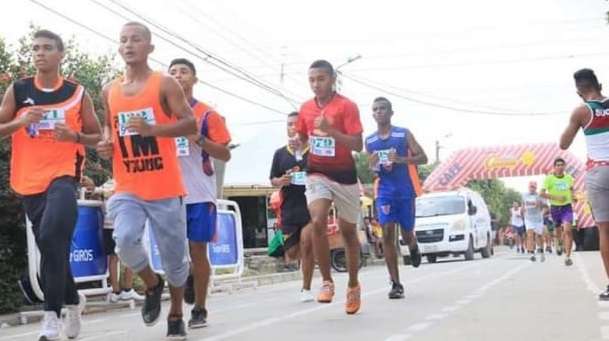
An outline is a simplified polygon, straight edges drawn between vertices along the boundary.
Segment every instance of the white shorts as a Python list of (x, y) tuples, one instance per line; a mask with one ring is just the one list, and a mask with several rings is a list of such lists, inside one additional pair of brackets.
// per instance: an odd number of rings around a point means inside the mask
[(359, 186), (356, 184), (349, 185), (336, 182), (322, 175), (313, 174), (307, 176), (306, 183), (306, 190), (305, 194), (309, 205), (313, 202), (320, 199), (327, 199), (333, 201), (337, 210), (337, 216), (347, 222), (355, 224), (359, 217), (361, 209), (360, 210)]
[(543, 220), (541, 221), (533, 221), (526, 219), (525, 220), (526, 231), (532, 230), (537, 234), (541, 235), (543, 234), (545, 229), (544, 227)]

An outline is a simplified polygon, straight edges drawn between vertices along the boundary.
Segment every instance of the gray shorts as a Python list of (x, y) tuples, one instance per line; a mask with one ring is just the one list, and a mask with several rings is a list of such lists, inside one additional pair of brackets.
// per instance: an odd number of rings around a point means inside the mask
[(309, 205), (313, 202), (320, 199), (325, 199), (333, 201), (336, 208), (338, 217), (349, 223), (357, 223), (361, 211), (360, 207), (359, 186), (356, 184), (347, 185), (336, 182), (322, 175), (314, 175), (307, 175), (306, 184), (306, 189), (305, 193), (307, 201)]
[(154, 233), (159, 250), (162, 266), (170, 286), (179, 287), (183, 286), (189, 273), (189, 265), (187, 256), (186, 227), (186, 206), (181, 198), (177, 198), (149, 201), (142, 200), (132, 194), (118, 193), (111, 197), (107, 204), (109, 217), (114, 220), (114, 230), (113, 237), (116, 243), (116, 251), (121, 261), (135, 272), (143, 271), (149, 264), (149, 258), (143, 243), (143, 237), (146, 221)]
[(586, 186), (587, 196), (590, 202), (594, 219), (597, 222), (609, 222), (609, 166), (599, 166), (589, 170), (586, 174)]

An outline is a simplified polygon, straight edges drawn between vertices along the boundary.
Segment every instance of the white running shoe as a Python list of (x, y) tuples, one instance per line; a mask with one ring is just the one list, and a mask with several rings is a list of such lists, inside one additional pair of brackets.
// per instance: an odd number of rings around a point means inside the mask
[(44, 316), (42, 322), (41, 330), (39, 334), (39, 341), (45, 341), (60, 340), (61, 336), (60, 334), (61, 328), (61, 322), (54, 311), (45, 311)]
[(69, 339), (73, 339), (77, 337), (80, 333), (81, 327), (81, 315), (84, 308), (86, 304), (86, 298), (83, 294), (79, 293), (79, 305), (66, 305), (66, 314), (64, 320), (64, 332)]
[(134, 289), (130, 289), (129, 291), (122, 291), (119, 296), (120, 298), (120, 300), (127, 301), (129, 300), (142, 301), (144, 300), (144, 296), (138, 294)]
[(112, 292), (108, 294), (107, 299), (109, 303), (115, 303), (119, 302), (121, 298), (121, 294), (117, 294), (113, 292)]
[(312, 290), (308, 290), (302, 289), (300, 294), (300, 298), (301, 302), (305, 303), (307, 302), (311, 302), (315, 299), (311, 291)]

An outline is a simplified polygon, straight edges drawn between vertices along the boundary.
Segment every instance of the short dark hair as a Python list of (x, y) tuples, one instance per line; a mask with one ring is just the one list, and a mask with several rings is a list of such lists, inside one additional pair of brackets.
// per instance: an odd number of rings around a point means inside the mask
[(596, 76), (593, 70), (588, 68), (584, 68), (579, 70), (575, 72), (573, 76), (575, 81), (576, 87), (581, 91), (600, 91), (601, 89), (600, 85)]
[(149, 28), (144, 24), (140, 22), (135, 21), (131, 21), (124, 24), (123, 27), (128, 26), (138, 26), (143, 29), (144, 33), (144, 37), (149, 41), (151, 41), (152, 35), (152, 34)]
[(560, 157), (557, 157), (554, 161), (553, 165), (556, 166), (558, 162), (559, 163), (562, 163), (566, 165), (566, 163), (564, 159)]
[(293, 111), (295, 112), (290, 112), (287, 116), (288, 118), (293, 117), (297, 117), (299, 116), (299, 112)]
[(44, 30), (39, 30), (34, 33), (33, 37), (34, 39), (39, 38), (46, 38), (54, 41), (58, 50), (61, 52), (65, 51), (64, 50), (64, 44), (62, 38), (57, 34), (49, 30), (43, 29)]
[(317, 68), (324, 69), (325, 69), (330, 76), (334, 76), (334, 69), (331, 63), (325, 60), (316, 60), (310, 65), (309, 69)]
[(389, 107), (389, 110), (393, 111), (392, 109), (392, 105), (391, 101), (390, 101), (385, 97), (381, 96), (374, 99), (373, 102), (374, 103), (382, 101), (387, 102)]
[(192, 72), (194, 76), (195, 75), (196, 77), (196, 69), (193, 63), (187, 59), (183, 58), (177, 58), (172, 60), (168, 68), (169, 69), (175, 65), (180, 64), (186, 65)]

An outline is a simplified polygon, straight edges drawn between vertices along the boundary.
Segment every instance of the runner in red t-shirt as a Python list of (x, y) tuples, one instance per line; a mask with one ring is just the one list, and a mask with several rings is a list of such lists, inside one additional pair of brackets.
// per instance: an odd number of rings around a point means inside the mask
[(351, 153), (355, 151), (361, 151), (363, 146), (362, 137), (363, 130), (359, 116), (359, 111), (355, 103), (334, 91), (335, 75), (332, 65), (324, 60), (318, 60), (311, 65), (308, 72), (310, 87), (316, 96), (301, 106), (297, 127), (301, 139), (309, 142), (308, 174), (306, 184), (306, 195), (314, 231), (314, 247), (323, 279), (323, 283), (317, 300), (322, 303), (330, 303), (334, 295), (334, 286), (330, 271), (330, 252), (326, 234), (328, 214), (333, 201), (338, 213), (340, 229), (345, 242), (349, 279), (346, 304), (346, 313), (355, 314), (360, 309), (360, 286), (358, 280), (358, 271), (360, 247), (356, 229), (356, 222), (360, 215), (359, 194), (355, 163)]

